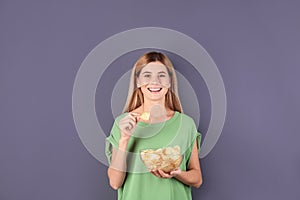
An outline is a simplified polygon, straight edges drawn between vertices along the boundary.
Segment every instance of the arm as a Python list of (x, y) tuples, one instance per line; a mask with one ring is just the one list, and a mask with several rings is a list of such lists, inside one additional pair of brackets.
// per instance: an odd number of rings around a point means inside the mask
[(117, 149), (113, 148), (112, 151), (111, 165), (109, 166), (108, 171), (108, 176), (110, 183), (111, 187), (116, 190), (120, 187), (122, 186), (126, 176), (126, 149), (128, 142), (128, 140), (127, 139), (123, 139), (121, 138), (119, 142), (119, 148)]
[(111, 163), (107, 171), (110, 185), (113, 189), (117, 190), (118, 189), (123, 185), (126, 175), (126, 164), (127, 150), (128, 143), (135, 129), (138, 115), (134, 113), (130, 113), (120, 120), (119, 125), (121, 135), (120, 139), (118, 143), (118, 148), (113, 148), (112, 151)]
[(166, 173), (165, 174), (162, 170), (152, 171), (151, 173), (158, 177), (165, 178), (171, 178), (173, 177), (185, 184), (188, 185), (198, 188), (202, 185), (202, 176), (198, 154), (197, 143), (195, 142), (191, 153), (190, 162), (187, 171), (182, 171), (179, 169), (176, 170), (171, 172), (170, 174)]
[(199, 159), (198, 156), (197, 144), (195, 141), (191, 155), (189, 166), (187, 171), (183, 171), (179, 174), (174, 176), (176, 179), (188, 185), (198, 188), (202, 185), (202, 176)]

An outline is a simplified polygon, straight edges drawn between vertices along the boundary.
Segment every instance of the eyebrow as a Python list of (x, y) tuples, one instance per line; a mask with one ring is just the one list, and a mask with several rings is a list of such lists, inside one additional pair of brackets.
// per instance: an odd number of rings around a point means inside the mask
[[(149, 73), (153, 73), (149, 71), (146, 71), (141, 74)], [(157, 73), (162, 73), (167, 74), (165, 71), (161, 71)]]

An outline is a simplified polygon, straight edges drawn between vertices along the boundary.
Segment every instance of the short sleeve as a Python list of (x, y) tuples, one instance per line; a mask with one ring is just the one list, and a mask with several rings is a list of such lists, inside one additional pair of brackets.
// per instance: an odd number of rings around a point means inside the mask
[(191, 139), (190, 147), (188, 148), (187, 155), (187, 163), (186, 167), (187, 166), (189, 165), (191, 153), (194, 146), (195, 142), (197, 143), (198, 151), (198, 156), (199, 156), (201, 148), (201, 144), (202, 134), (199, 132), (198, 131), (194, 122), (194, 120), (191, 125), (192, 126), (191, 133), (192, 136)]
[(106, 139), (105, 153), (108, 160), (109, 165), (111, 164), (112, 150), (112, 148), (118, 148), (118, 144), (120, 137), (120, 130), (117, 124), (117, 120), (115, 120), (112, 127), (110, 134)]

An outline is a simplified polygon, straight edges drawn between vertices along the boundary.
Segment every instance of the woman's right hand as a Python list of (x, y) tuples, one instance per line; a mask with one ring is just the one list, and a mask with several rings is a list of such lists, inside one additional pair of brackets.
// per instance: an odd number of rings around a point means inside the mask
[(119, 121), (119, 126), (121, 134), (121, 138), (125, 140), (129, 140), (130, 138), (133, 134), (135, 130), (136, 126), (136, 124), (140, 115), (141, 114), (130, 112), (129, 112)]
[(136, 124), (139, 119), (139, 114), (135, 113), (126, 113), (124, 117), (120, 119), (119, 123), (118, 123), (121, 134), (121, 137), (118, 143), (118, 148), (113, 148), (112, 151), (112, 155), (110, 167), (108, 169), (108, 175), (110, 183), (110, 184), (113, 188), (117, 190), (119, 188), (123, 185), (126, 175), (126, 170), (127, 166), (126, 164), (127, 148), (130, 137), (133, 135), (136, 125)]

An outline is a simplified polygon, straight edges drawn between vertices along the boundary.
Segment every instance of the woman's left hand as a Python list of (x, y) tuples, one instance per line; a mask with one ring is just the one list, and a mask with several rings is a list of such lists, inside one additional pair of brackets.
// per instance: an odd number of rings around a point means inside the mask
[(160, 178), (172, 178), (178, 176), (180, 173), (181, 175), (181, 170), (180, 168), (176, 168), (176, 169), (172, 171), (169, 173), (167, 173), (161, 170), (151, 170), (150, 172), (154, 175)]

